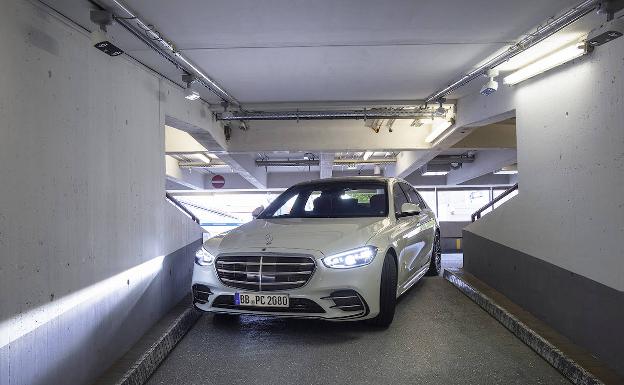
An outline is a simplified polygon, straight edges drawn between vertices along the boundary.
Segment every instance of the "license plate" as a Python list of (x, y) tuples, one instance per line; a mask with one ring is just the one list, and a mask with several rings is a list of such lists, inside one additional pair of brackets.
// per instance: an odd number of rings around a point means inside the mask
[(235, 305), (240, 306), (265, 307), (282, 307), (286, 308), (289, 307), (289, 296), (286, 294), (266, 294), (244, 293), (235, 293), (234, 300)]

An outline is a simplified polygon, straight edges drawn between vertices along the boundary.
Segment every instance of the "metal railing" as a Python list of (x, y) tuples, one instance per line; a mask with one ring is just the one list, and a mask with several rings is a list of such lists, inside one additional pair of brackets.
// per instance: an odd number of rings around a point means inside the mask
[(518, 183), (517, 183), (513, 185), (513, 186), (506, 190), (501, 194), (485, 205), (477, 210), (476, 212), (471, 215), (471, 221), (474, 222), (478, 219), (480, 219), (483, 212), (494, 205), (501, 200), (510, 194), (514, 191), (518, 189)]
[(201, 225), (200, 219), (195, 215), (180, 202), (167, 192), (166, 193), (166, 199), (168, 200), (179, 209), (189, 216), (192, 220)]

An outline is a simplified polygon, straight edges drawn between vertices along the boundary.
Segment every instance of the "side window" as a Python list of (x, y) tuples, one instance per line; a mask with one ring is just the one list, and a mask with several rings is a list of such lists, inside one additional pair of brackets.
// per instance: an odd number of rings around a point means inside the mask
[(426, 209), (430, 208), (428, 206), (420, 194), (414, 190), (414, 191), (420, 202), (420, 206), (422, 209)]
[(404, 190), (408, 196), (410, 202), (416, 204), (417, 204), (422, 208), (420, 209), (424, 209), (428, 208), (428, 207), (418, 192), (410, 185), (405, 183), (401, 183), (402, 186)]
[(408, 200), (402, 189), (399, 184), (400, 183), (396, 183), (394, 184), (393, 193), (393, 197), (395, 210), (395, 214), (399, 215), (401, 212), (401, 207), (403, 203), (408, 203)]

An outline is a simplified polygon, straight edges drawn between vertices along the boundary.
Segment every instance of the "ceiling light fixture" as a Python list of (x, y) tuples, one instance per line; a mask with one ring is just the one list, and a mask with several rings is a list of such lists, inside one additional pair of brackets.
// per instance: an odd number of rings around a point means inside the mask
[(435, 118), (433, 121), (431, 131), (429, 135), (425, 139), (425, 143), (432, 143), (453, 124), (453, 122), (442, 118)]
[(512, 166), (507, 166), (503, 167), (499, 170), (493, 172), (493, 174), (500, 175), (511, 175), (518, 174), (518, 172), (517, 165), (510, 165)]
[(364, 151), (363, 158), (364, 160), (368, 160), (373, 154), (373, 152), (371, 151), (366, 151), (365, 153)]
[(194, 89), (193, 84), (197, 79), (190, 75), (188, 75), (184, 74), (183, 76), (182, 74), (182, 79), (186, 84), (185, 92), (184, 92), (186, 100), (190, 100), (192, 101), (196, 100), (200, 98), (200, 95), (198, 91)]
[(509, 75), (504, 78), (504, 84), (510, 85), (514, 85), (568, 62), (589, 52), (587, 45), (583, 43), (575, 43), (540, 59), (528, 65)]
[(448, 174), (450, 172), (448, 171), (427, 171), (423, 173), (422, 172), (422, 176), (444, 176)]
[(189, 87), (187, 87), (185, 91), (185, 98), (192, 101), (196, 100), (200, 98), (200, 94), (195, 90)]
[(443, 116), (446, 115), (446, 110), (443, 106), (443, 103), (447, 100), (443, 98), (441, 98), (438, 100), (439, 106), (436, 110), (436, 114)]

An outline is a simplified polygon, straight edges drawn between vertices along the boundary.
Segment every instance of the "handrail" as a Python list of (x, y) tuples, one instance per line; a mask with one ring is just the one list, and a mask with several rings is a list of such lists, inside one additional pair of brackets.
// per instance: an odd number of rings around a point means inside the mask
[(475, 223), (476, 219), (480, 219), (481, 217), (482, 212), (493, 206), (495, 204), (514, 191), (518, 189), (518, 183), (517, 183), (513, 185), (513, 186), (506, 190), (501, 194), (485, 205), (477, 210), (476, 212), (471, 215), (471, 221)]
[(201, 225), (200, 219), (195, 215), (187, 208), (180, 202), (171, 195), (170, 193), (166, 192), (166, 199), (167, 199), (185, 213), (189, 216), (190, 216), (192, 220)]

